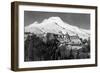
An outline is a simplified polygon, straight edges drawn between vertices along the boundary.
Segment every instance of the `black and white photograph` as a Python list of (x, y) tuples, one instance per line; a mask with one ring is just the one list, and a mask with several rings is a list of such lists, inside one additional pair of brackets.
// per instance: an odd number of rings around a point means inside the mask
[(54, 69), (65, 68), (88, 67), (97, 66), (97, 7), (93, 6), (72, 5), (64, 4), (57, 4), (41, 3), (21, 2), (13, 2), (11, 12), (12, 10), (12, 28), (11, 26), (12, 39), (11, 60), (11, 64), (12, 70), (17, 71), (35, 70)]
[(91, 57), (90, 52), (90, 34), (90, 14), (78, 13), (66, 13), (48, 12), (30, 11), (24, 11), (24, 61), (40, 61), (57, 60), (62, 60), (79, 59), (87, 59)]

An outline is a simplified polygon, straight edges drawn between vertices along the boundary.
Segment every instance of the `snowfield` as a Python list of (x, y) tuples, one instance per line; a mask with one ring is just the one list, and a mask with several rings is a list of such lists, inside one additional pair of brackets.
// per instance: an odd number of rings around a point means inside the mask
[(83, 29), (76, 26), (74, 26), (64, 22), (60, 17), (49, 17), (48, 19), (44, 19), (41, 23), (39, 23), (36, 21), (33, 23), (27, 26), (25, 26), (25, 32), (29, 32), (37, 34), (44, 33), (48, 33), (48, 32), (57, 34), (61, 34), (58, 32), (62, 32), (63, 34), (68, 33), (69, 35), (73, 35), (78, 34), (79, 37), (84, 39), (88, 39), (86, 38), (90, 37), (90, 30)]

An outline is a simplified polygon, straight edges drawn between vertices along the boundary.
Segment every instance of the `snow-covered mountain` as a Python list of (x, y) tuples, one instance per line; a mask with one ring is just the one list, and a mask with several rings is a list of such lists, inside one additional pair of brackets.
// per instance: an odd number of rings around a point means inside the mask
[(64, 22), (60, 17), (49, 17), (48, 19), (44, 19), (41, 23), (38, 23), (37, 21), (32, 24), (28, 25), (29, 26), (25, 26), (25, 32), (29, 32), (33, 33), (34, 32), (36, 34), (45, 33), (49, 32), (52, 33), (61, 34), (58, 32), (62, 32), (63, 34), (68, 33), (69, 35), (73, 35), (77, 34), (80, 36), (78, 37), (84, 38), (88, 38), (90, 35), (90, 31), (88, 30), (83, 29), (76, 26), (74, 26)]

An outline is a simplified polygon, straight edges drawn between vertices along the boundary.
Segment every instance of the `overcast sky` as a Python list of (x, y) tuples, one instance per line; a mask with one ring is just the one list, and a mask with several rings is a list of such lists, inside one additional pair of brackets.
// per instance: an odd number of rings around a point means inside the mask
[(86, 14), (72, 13), (64, 13), (50, 12), (43, 12), (29, 11), (24, 11), (24, 24), (25, 26), (31, 24), (36, 21), (40, 23), (45, 19), (46, 19), (53, 16), (54, 17), (58, 16), (59, 17), (65, 22), (66, 22), (72, 25), (77, 26), (84, 29), (90, 29), (90, 14)]

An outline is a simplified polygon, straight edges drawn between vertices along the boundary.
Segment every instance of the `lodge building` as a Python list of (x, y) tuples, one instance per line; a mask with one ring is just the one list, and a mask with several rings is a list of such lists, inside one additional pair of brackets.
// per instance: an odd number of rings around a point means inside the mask
[[(41, 34), (37, 34), (37, 38), (38, 37), (42, 38), (45, 43), (47, 40), (56, 39), (54, 38), (58, 39), (61, 43), (64, 43), (72, 45), (80, 45), (82, 43), (79, 36), (77, 35), (79, 34), (71, 35), (67, 34), (69, 33), (63, 34), (60, 32), (60, 34), (49, 33)], [(24, 36), (25, 40), (28, 34), (29, 35), (30, 35), (31, 37), (32, 33), (25, 33)], [(33, 34), (34, 34), (34, 33), (33, 32)]]

